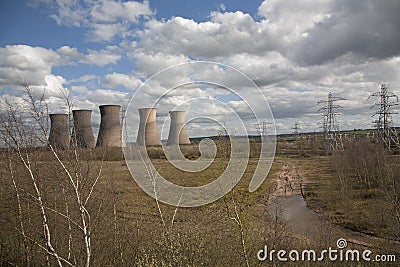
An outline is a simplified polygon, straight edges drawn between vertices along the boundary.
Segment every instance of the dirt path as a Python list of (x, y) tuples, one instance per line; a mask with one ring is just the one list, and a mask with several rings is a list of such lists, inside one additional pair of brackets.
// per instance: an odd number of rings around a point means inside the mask
[(270, 195), (269, 199), (269, 203), (273, 202), (276, 198), (281, 197), (286, 197), (296, 195), (303, 195), (302, 189), (304, 181), (304, 178), (300, 170), (292, 163), (286, 162), (282, 162), (282, 169), (276, 177), (275, 181), (276, 185), (275, 190)]
[(340, 238), (345, 238), (349, 244), (353, 244), (356, 247), (372, 249), (394, 253), (400, 257), (399, 253), (400, 243), (359, 233), (348, 229), (342, 228), (329, 222), (326, 218), (315, 212), (309, 209), (303, 195), (303, 188), (307, 186), (307, 181), (302, 172), (296, 165), (296, 162), (291, 162), (283, 161), (281, 170), (275, 178), (276, 186), (274, 191), (270, 196), (269, 201), (270, 209), (275, 215), (277, 208), (281, 209), (281, 214), (288, 222), (288, 230), (297, 238), (308, 244), (320, 244), (336, 242)]

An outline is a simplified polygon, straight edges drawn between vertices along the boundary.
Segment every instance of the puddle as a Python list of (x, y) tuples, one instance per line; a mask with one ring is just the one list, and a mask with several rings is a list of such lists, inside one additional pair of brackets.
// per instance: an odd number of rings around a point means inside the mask
[(320, 224), (321, 220), (316, 213), (308, 208), (305, 199), (299, 194), (288, 196), (279, 196), (273, 201), (269, 207), (269, 213), (275, 220), (277, 217), (281, 220), (287, 221), (292, 230), (298, 230), (306, 228), (310, 226), (316, 226), (316, 224)]

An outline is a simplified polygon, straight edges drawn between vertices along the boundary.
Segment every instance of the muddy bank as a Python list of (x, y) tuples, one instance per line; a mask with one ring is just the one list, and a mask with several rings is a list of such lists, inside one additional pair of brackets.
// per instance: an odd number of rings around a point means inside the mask
[(286, 222), (287, 231), (294, 237), (302, 241), (303, 244), (308, 244), (318, 246), (325, 245), (335, 245), (334, 241), (344, 237), (350, 245), (359, 248), (365, 248), (396, 254), (400, 260), (399, 250), (400, 252), (400, 243), (363, 234), (332, 224), (324, 217), (309, 208), (302, 194), (303, 188), (306, 189), (307, 185), (306, 179), (298, 168), (293, 163), (283, 162), (282, 169), (276, 178), (276, 186), (275, 191), (271, 194), (268, 207), (269, 214), (275, 219), (279, 216), (280, 219)]

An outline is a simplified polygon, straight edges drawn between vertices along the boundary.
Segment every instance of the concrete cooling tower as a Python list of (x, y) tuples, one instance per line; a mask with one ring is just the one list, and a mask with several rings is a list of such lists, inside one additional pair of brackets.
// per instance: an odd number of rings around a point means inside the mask
[(184, 111), (171, 111), (170, 114), (171, 121), (168, 139), (167, 144), (169, 145), (190, 144), (190, 142), (189, 138), (185, 124), (185, 118), (186, 112)]
[(68, 115), (66, 114), (50, 114), (51, 126), (49, 137), (48, 141), (51, 146), (56, 149), (67, 149), (69, 145), (69, 136), (68, 119)]
[(94, 148), (95, 146), (95, 141), (93, 132), (91, 124), (91, 117), (92, 111), (90, 110), (73, 110), (74, 127), (73, 130), (73, 137), (72, 141), (76, 143), (77, 147), (82, 148)]
[(153, 145), (161, 145), (160, 135), (159, 134), (156, 123), (156, 108), (140, 108), (142, 109), (138, 109), (140, 117), (140, 121), (137, 139), (137, 143), (140, 145), (152, 146)]
[(122, 130), (120, 122), (120, 105), (101, 105), (99, 107), (101, 115), (101, 122), (97, 142), (96, 147), (122, 147)]

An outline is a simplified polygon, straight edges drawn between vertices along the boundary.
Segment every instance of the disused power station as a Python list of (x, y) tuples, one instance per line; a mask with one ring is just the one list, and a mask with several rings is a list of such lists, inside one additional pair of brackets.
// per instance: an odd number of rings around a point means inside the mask
[(97, 140), (96, 147), (122, 147), (122, 130), (120, 122), (120, 105), (103, 105), (99, 107), (101, 115), (101, 122), (100, 126)]
[(156, 115), (157, 109), (155, 108), (140, 108), (142, 109), (138, 109), (140, 118), (139, 127), (137, 138), (137, 143), (140, 145), (152, 146), (157, 145), (161, 145), (160, 135), (159, 134), (156, 123)]
[(58, 149), (67, 149), (71, 145), (81, 148), (110, 147), (122, 147), (122, 130), (120, 122), (120, 105), (103, 105), (99, 107), (101, 115), (101, 121), (97, 141), (96, 143), (92, 128), (92, 119), (91, 121), (92, 110), (85, 109), (72, 111), (73, 119), (73, 126), (71, 132), (68, 122), (68, 114), (50, 114), (51, 125), (49, 137), (49, 144)]
[(51, 127), (48, 140), (50, 145), (54, 148), (57, 149), (67, 149), (69, 145), (69, 136), (68, 118), (68, 114), (50, 114)]
[[(83, 109), (79, 110), (73, 110), (73, 120), (72, 135), (68, 123), (68, 114), (50, 114), (51, 126), (49, 137), (49, 144), (58, 149), (67, 149), (70, 144), (75, 145), (80, 148), (111, 147), (122, 147), (122, 129), (120, 119), (121, 105), (99, 105), (101, 117), (100, 126), (96, 143), (92, 128), (92, 110)], [(139, 128), (137, 138), (137, 144), (144, 146), (157, 146), (162, 144), (156, 122), (157, 116), (157, 108), (140, 108), (138, 110), (140, 119), (139, 124)], [(189, 136), (185, 124), (186, 111), (170, 111), (170, 117), (171, 121), (167, 145), (171, 145), (190, 144)]]
[(92, 128), (91, 122), (91, 118), (92, 110), (73, 110), (73, 120), (74, 122), (71, 142), (75, 142), (75, 145), (80, 148), (95, 148), (95, 140)]
[(170, 118), (171, 120), (169, 134), (167, 142), (168, 146), (169, 145), (190, 144), (189, 136), (185, 125), (185, 120), (186, 112), (184, 111), (171, 111), (170, 114)]

